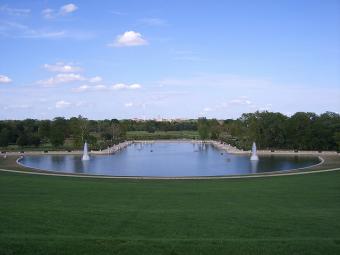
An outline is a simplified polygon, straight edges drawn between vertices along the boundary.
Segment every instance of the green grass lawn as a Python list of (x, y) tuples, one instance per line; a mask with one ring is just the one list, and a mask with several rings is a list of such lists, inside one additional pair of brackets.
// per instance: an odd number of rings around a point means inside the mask
[(290, 254), (340, 254), (340, 171), (307, 175), (265, 178), (232, 180), (127, 180), (78, 178), (28, 175), (0, 172), (0, 254), (71, 254), (173, 254)]
[(157, 131), (153, 133), (151, 133), (144, 131), (128, 131), (127, 134), (127, 139), (130, 140), (141, 140), (146, 139), (144, 140), (157, 139), (199, 139), (199, 135), (197, 131)]

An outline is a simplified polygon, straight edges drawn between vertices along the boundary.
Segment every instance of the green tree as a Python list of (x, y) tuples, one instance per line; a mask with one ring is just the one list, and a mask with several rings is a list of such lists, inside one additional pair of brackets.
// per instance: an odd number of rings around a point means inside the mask
[(43, 139), (47, 139), (50, 135), (51, 124), (49, 120), (42, 120), (39, 124), (38, 132), (39, 136)]
[(31, 145), (35, 145), (33, 146), (37, 147), (41, 144), (41, 140), (40, 136), (36, 133), (34, 134), (30, 134), (28, 137), (28, 144)]
[(17, 139), (16, 143), (17, 145), (22, 147), (28, 145), (28, 139), (26, 134), (21, 134)]
[(293, 149), (307, 149), (305, 150), (313, 149), (313, 142), (311, 138), (313, 133), (312, 126), (318, 116), (314, 113), (298, 112), (291, 116), (287, 122), (287, 146)]
[(199, 118), (198, 121), (198, 129), (199, 135), (202, 140), (205, 140), (209, 138), (209, 126), (208, 122), (206, 118)]
[(69, 132), (69, 129), (67, 121), (62, 117), (58, 117), (54, 119), (51, 125), (50, 136), (50, 141), (52, 144), (52, 145), (57, 147), (63, 145), (66, 137)]
[(64, 132), (60, 129), (56, 128), (52, 128), (50, 134), (50, 141), (53, 146), (58, 147), (63, 145), (65, 140), (65, 136)]
[(75, 117), (71, 118), (69, 121), (69, 126), (70, 132), (73, 138), (73, 142), (74, 146), (79, 147), (81, 147), (84, 143), (84, 142), (88, 140), (89, 136), (89, 123), (88, 119), (83, 117), (80, 114), (77, 118)]
[(10, 139), (10, 131), (6, 128), (2, 128), (0, 132), (0, 145), (1, 147), (5, 147), (8, 146)]
[(337, 146), (337, 151), (340, 151), (340, 132), (335, 132), (334, 137), (333, 137), (335, 142)]

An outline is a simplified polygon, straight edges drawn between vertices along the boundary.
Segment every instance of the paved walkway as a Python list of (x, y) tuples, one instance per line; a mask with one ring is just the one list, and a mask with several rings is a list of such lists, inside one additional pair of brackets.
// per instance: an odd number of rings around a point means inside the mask
[(162, 180), (162, 179), (166, 180), (170, 180), (172, 179), (177, 180), (181, 180), (216, 179), (238, 179), (253, 178), (276, 177), (282, 176), (301, 175), (329, 172), (336, 171), (340, 170), (340, 168), (336, 168), (332, 169), (319, 170), (305, 171), (297, 171), (285, 172), (283, 171), (271, 174), (260, 174), (232, 176), (210, 176), (204, 177), (206, 176), (188, 177), (156, 177), (122, 176), (102, 176), (98, 175), (66, 174), (52, 172), (50, 173), (46, 172), (24, 171), (4, 169), (0, 169), (0, 171), (16, 173), (25, 174), (35, 175), (54, 176), (68, 177), (85, 178), (111, 179), (131, 179)]

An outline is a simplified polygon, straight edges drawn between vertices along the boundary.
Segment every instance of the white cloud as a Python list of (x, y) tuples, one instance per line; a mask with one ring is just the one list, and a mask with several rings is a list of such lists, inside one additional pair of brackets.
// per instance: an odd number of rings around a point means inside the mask
[(260, 108), (255, 104), (246, 96), (241, 96), (236, 98), (228, 100), (228, 101), (217, 104), (212, 107), (205, 107), (201, 113), (200, 114), (201, 116), (205, 116), (205, 114), (213, 112), (219, 112), (224, 111), (228, 109), (232, 109), (236, 110), (237, 109), (241, 109), (245, 112), (249, 111), (253, 111), (259, 108), (260, 110), (263, 108)]
[(141, 87), (141, 85), (137, 83), (132, 84), (119, 83), (109, 86), (104, 85), (100, 84), (96, 85), (91, 85), (85, 84), (73, 89), (73, 91), (78, 92), (92, 91), (109, 90), (133, 90), (140, 89)]
[(118, 35), (114, 43), (110, 44), (108, 44), (108, 46), (115, 47), (127, 47), (136, 46), (147, 45), (148, 43), (142, 36), (140, 33), (132, 31), (126, 31), (124, 34), (120, 35)]
[(44, 18), (49, 19), (53, 18), (55, 17), (54, 10), (49, 8), (42, 10), (42, 14)]
[(79, 8), (74, 4), (72, 3), (69, 4), (67, 4), (61, 7), (60, 10), (60, 14), (63, 15), (74, 12)]
[(134, 104), (131, 102), (127, 102), (129, 103), (125, 103), (124, 106), (127, 107), (132, 107)]
[(111, 89), (115, 90), (128, 89), (132, 89), (132, 90), (136, 89), (140, 89), (141, 87), (141, 85), (136, 83), (134, 84), (129, 85), (127, 84), (122, 83), (118, 83), (113, 85), (112, 84)]
[(103, 85), (94, 85), (96, 86), (92, 86), (93, 90), (103, 90), (107, 89), (107, 86)]
[(62, 74), (57, 74), (57, 75), (46, 80), (41, 80), (37, 83), (47, 87), (51, 87), (61, 83), (66, 83), (78, 81), (83, 81), (87, 79), (79, 74), (69, 73), (60, 73)]
[(59, 109), (64, 108), (66, 108), (70, 106), (71, 104), (72, 103), (62, 100), (58, 101), (57, 101), (55, 105), (55, 107)]
[(78, 8), (75, 4), (72, 3), (64, 5), (59, 8), (59, 11), (55, 11), (54, 9), (48, 8), (44, 9), (42, 12), (43, 17), (47, 19), (51, 19), (55, 18), (59, 16), (64, 16), (69, 14), (70, 13), (75, 12)]
[(240, 97), (242, 98), (233, 99), (228, 102), (228, 104), (232, 104), (245, 105), (249, 105), (253, 103), (249, 100), (245, 98)]
[(272, 107), (272, 104), (267, 104), (264, 106), (259, 108), (259, 111), (270, 111)]
[(100, 84), (98, 85), (91, 86), (89, 85), (82, 85), (74, 89), (75, 92), (81, 92), (90, 91), (94, 91), (105, 90), (109, 88), (105, 85)]
[(8, 83), (12, 82), (12, 81), (9, 77), (4, 75), (0, 75), (0, 83)]
[(117, 89), (115, 90), (124, 89), (128, 86), (127, 85), (122, 83), (117, 83), (119, 84), (115, 84), (110, 87), (113, 89)]
[(58, 62), (54, 64), (44, 64), (43, 68), (44, 67), (47, 70), (53, 72), (67, 73), (78, 72), (82, 71), (82, 68), (78, 66), (75, 66), (71, 64), (66, 64), (62, 62)]
[[(79, 66), (74, 65), (71, 63), (58, 62), (54, 64), (44, 64), (43, 66), (47, 71), (54, 72), (59, 72), (56, 75), (47, 79), (38, 81), (37, 83), (42, 85), (46, 87), (52, 87), (58, 84), (66, 83), (70, 83), (82, 81), (86, 83), (79, 87), (72, 90), (79, 92), (87, 90), (101, 90), (107, 87), (104, 85), (99, 85), (97, 84), (103, 80), (101, 76), (88, 77), (84, 76), (78, 73), (76, 73), (84, 70)], [(97, 86), (90, 86), (94, 83)], [(87, 83), (91, 84), (85, 84)]]
[(91, 87), (88, 85), (83, 85), (79, 86), (79, 87), (74, 89), (75, 92), (83, 92), (89, 90)]
[(246, 107), (247, 109), (250, 108), (257, 108), (256, 104), (255, 104), (246, 96), (240, 96), (240, 97), (232, 99), (217, 106), (216, 108), (223, 108), (240, 107), (242, 108)]
[(141, 87), (141, 85), (136, 83), (134, 84), (132, 84), (126, 88), (130, 89), (140, 89)]
[(6, 5), (4, 5), (0, 7), (0, 11), (3, 12), (7, 13), (8, 15), (19, 16), (25, 16), (29, 14), (30, 14), (31, 10), (29, 9), (23, 9), (15, 8), (11, 8)]
[(100, 82), (103, 80), (102, 77), (98, 76), (96, 76), (89, 79), (90, 84), (91, 83), (95, 83)]

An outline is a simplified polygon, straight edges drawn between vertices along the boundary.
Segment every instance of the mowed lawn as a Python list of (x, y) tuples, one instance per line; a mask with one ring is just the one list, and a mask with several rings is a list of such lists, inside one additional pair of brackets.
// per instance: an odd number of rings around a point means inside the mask
[(324, 173), (294, 176), (233, 180), (125, 180), (80, 178), (28, 175), (0, 172), (0, 254), (73, 254), (195, 254), (324, 254), (340, 254), (340, 171)]

